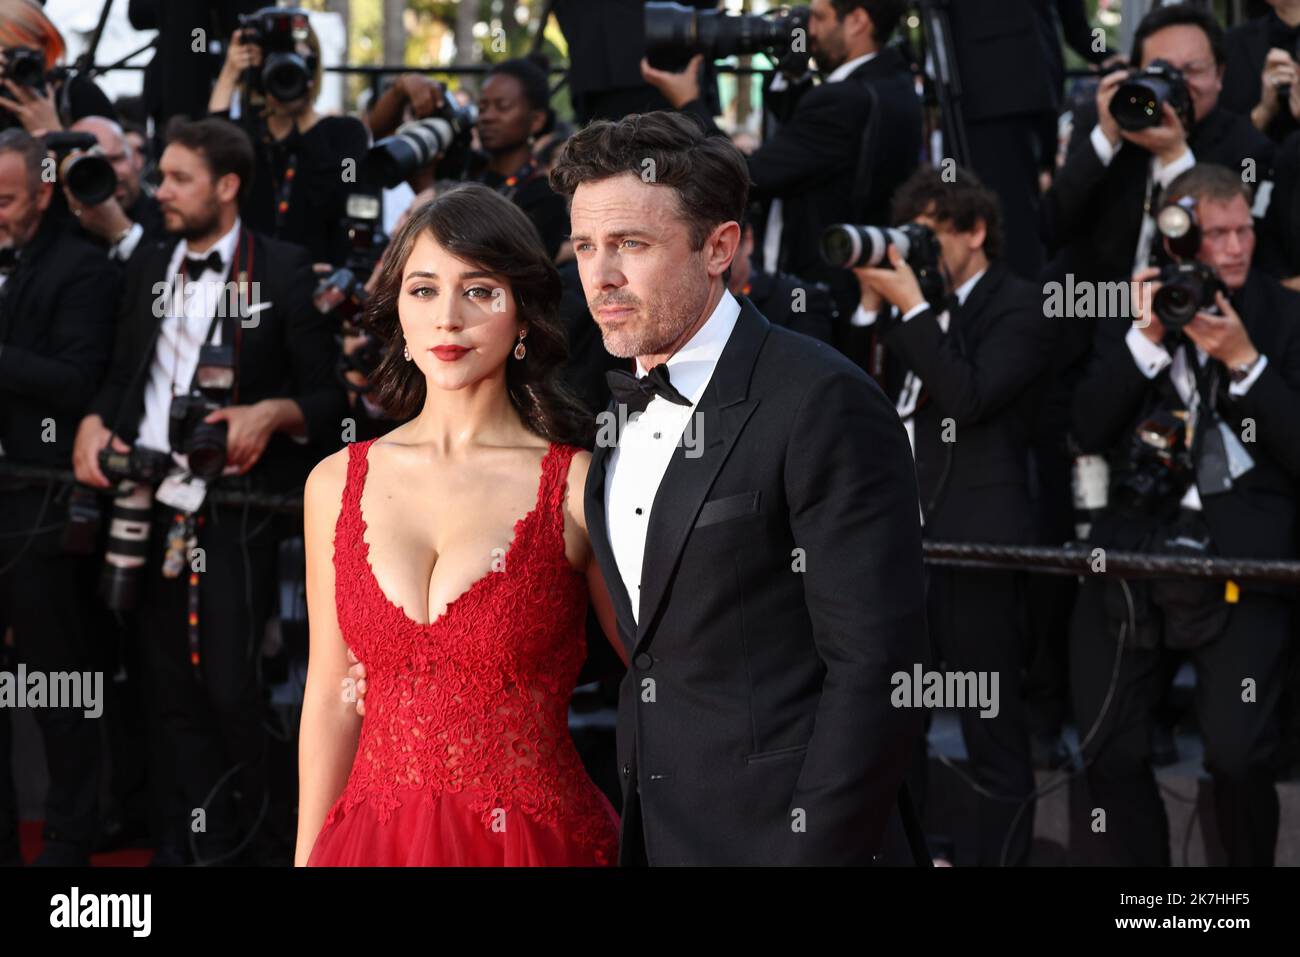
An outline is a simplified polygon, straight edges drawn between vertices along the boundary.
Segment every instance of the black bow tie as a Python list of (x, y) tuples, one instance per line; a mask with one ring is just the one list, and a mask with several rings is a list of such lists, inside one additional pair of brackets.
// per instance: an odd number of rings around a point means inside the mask
[(655, 395), (675, 404), (688, 406), (693, 404), (671, 384), (668, 367), (665, 363), (660, 363), (645, 376), (639, 378), (628, 372), (620, 369), (606, 371), (606, 379), (614, 398), (619, 404), (627, 406), (631, 412), (643, 412)]
[(192, 258), (187, 256), (182, 259), (182, 266), (186, 279), (192, 281), (200, 276), (206, 271), (210, 271), (220, 274), (224, 267), (224, 261), (219, 253), (214, 250), (203, 258)]

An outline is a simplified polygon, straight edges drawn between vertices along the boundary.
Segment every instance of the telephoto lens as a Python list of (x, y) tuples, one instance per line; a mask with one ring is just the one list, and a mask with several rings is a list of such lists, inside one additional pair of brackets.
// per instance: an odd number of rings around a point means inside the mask
[(849, 269), (868, 267), (892, 268), (886, 251), (891, 244), (896, 247), (905, 260), (912, 262), (915, 247), (926, 244), (927, 238), (937, 243), (929, 229), (915, 224), (907, 224), (899, 228), (867, 226), (848, 224), (835, 224), (826, 228), (820, 240), (821, 256), (828, 265)]
[(113, 195), (117, 187), (117, 178), (110, 162), (100, 151), (96, 137), (90, 133), (61, 131), (46, 134), (44, 138), (45, 146), (55, 153), (57, 161), (57, 178), (80, 203), (93, 206), (103, 202)]
[(808, 28), (809, 8), (800, 6), (764, 14), (730, 14), (715, 10), (700, 10), (675, 2), (647, 2), (645, 6), (644, 27), (647, 61), (655, 68), (677, 72), (685, 67), (694, 54), (700, 53), (710, 60), (761, 53), (767, 53), (779, 58), (789, 53), (796, 28)]
[(367, 154), (363, 165), (368, 177), (372, 177), (386, 188), (393, 188), (449, 150), (458, 138), (467, 137), (474, 120), (473, 115), (467, 111), (449, 111), (445, 114), (408, 122), (399, 127), (395, 134), (377, 141)]

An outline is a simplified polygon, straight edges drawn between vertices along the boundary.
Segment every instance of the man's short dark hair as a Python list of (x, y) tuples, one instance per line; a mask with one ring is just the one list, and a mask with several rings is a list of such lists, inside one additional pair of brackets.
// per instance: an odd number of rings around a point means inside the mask
[(745, 212), (750, 182), (745, 157), (726, 136), (709, 134), (696, 117), (672, 111), (659, 111), (629, 115), (618, 121), (594, 121), (566, 141), (550, 173), (551, 188), (571, 199), (579, 185), (630, 173), (675, 191), (682, 217), (688, 222), (693, 249), (701, 250), (711, 230), (728, 221), (741, 222)]
[(17, 153), (23, 160), (27, 175), (27, 185), (29, 194), (34, 194), (39, 190), (42, 179), (42, 165), (48, 153), (43, 141), (34, 137), (21, 127), (12, 127), (0, 133), (0, 153)]
[(873, 38), (876, 44), (882, 47), (890, 41), (907, 8), (907, 0), (831, 0), (831, 5), (841, 22), (852, 10), (860, 8), (867, 12), (873, 24)]
[(895, 225), (909, 222), (922, 214), (940, 223), (949, 224), (957, 232), (972, 232), (982, 220), (986, 231), (983, 249), (990, 262), (1001, 257), (1003, 242), (1000, 205), (996, 194), (983, 185), (974, 173), (960, 167), (952, 167), (951, 182), (945, 181), (945, 172), (935, 168), (920, 168), (902, 185), (894, 196), (892, 212)]
[(215, 117), (193, 120), (178, 117), (166, 126), (166, 143), (181, 145), (201, 155), (204, 159), (214, 183), (224, 175), (235, 173), (239, 180), (238, 202), (243, 203), (251, 187), (255, 161), (252, 143), (243, 129), (228, 121)]
[(1134, 35), (1131, 59), (1135, 66), (1141, 64), (1145, 40), (1153, 34), (1168, 27), (1184, 25), (1200, 28), (1207, 36), (1217, 65), (1222, 66), (1226, 59), (1226, 42), (1225, 31), (1212, 12), (1188, 3), (1179, 3), (1153, 9), (1140, 21)]
[(1227, 203), (1241, 196), (1250, 207), (1253, 199), (1251, 189), (1242, 179), (1240, 173), (1224, 166), (1210, 163), (1199, 163), (1176, 177), (1169, 185), (1164, 195), (1164, 202), (1171, 203), (1186, 197), (1194, 198), (1198, 203), (1206, 200)]

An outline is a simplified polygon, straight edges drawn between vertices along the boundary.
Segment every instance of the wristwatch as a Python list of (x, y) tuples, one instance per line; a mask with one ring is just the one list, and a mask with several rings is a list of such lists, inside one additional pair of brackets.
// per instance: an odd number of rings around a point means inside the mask
[(1247, 378), (1259, 362), (1262, 357), (1262, 353), (1257, 353), (1256, 357), (1249, 362), (1236, 365), (1228, 368), (1228, 375), (1231, 382), (1235, 383), (1243, 381)]

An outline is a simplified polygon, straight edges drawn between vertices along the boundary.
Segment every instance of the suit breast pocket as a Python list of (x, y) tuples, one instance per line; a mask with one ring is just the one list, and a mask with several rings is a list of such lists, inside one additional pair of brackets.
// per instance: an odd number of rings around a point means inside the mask
[(756, 514), (759, 510), (760, 492), (756, 490), (706, 501), (700, 511), (694, 526), (696, 529)]

